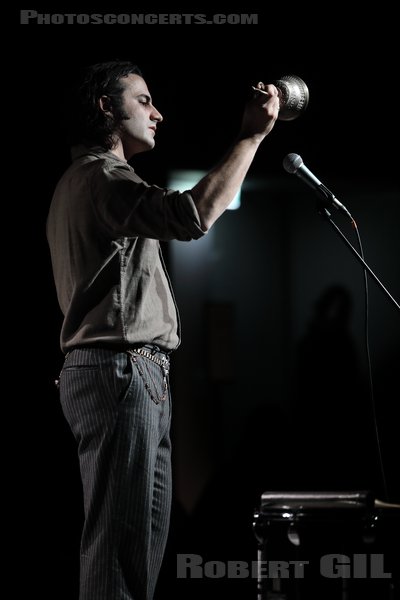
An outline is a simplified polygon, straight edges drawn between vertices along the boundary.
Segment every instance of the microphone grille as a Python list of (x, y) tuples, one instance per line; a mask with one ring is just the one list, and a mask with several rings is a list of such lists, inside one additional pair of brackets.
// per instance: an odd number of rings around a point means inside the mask
[(293, 174), (303, 165), (303, 161), (302, 159), (298, 154), (294, 153), (290, 153), (284, 158), (283, 162), (283, 166), (286, 171), (291, 174)]

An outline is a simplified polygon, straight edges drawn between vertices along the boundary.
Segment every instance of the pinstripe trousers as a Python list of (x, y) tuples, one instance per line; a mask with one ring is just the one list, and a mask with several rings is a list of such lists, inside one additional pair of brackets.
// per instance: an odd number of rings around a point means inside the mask
[(80, 600), (152, 600), (165, 549), (169, 525), (171, 497), (170, 394), (163, 400), (164, 374), (161, 367), (143, 356), (130, 357), (126, 352), (95, 348), (74, 349), (66, 358), (60, 377), (60, 398), (63, 412), (77, 442), (84, 501), (85, 518), (81, 541), (80, 566)]

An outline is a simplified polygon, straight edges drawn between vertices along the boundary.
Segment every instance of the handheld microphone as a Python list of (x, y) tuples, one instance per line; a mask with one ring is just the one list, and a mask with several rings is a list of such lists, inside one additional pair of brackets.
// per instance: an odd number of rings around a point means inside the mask
[(283, 166), (286, 171), (291, 174), (295, 174), (314, 190), (325, 202), (339, 210), (348, 216), (353, 222), (353, 218), (347, 209), (334, 195), (328, 188), (322, 184), (319, 180), (304, 164), (302, 159), (298, 154), (290, 153), (283, 159)]

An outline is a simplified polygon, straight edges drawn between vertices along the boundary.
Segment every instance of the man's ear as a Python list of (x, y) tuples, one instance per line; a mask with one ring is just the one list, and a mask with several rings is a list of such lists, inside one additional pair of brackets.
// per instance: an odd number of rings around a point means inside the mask
[(108, 116), (112, 116), (112, 107), (111, 100), (108, 96), (104, 95), (100, 97), (98, 101), (100, 109), (104, 113)]

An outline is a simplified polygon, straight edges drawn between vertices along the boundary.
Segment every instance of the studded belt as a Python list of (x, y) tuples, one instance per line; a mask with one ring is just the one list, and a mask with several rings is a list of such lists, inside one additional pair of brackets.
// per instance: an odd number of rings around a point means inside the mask
[(137, 354), (144, 357), (165, 368), (169, 366), (170, 362), (169, 356), (163, 352), (156, 346), (151, 347), (146, 345), (141, 347), (131, 349), (127, 351), (130, 354)]

